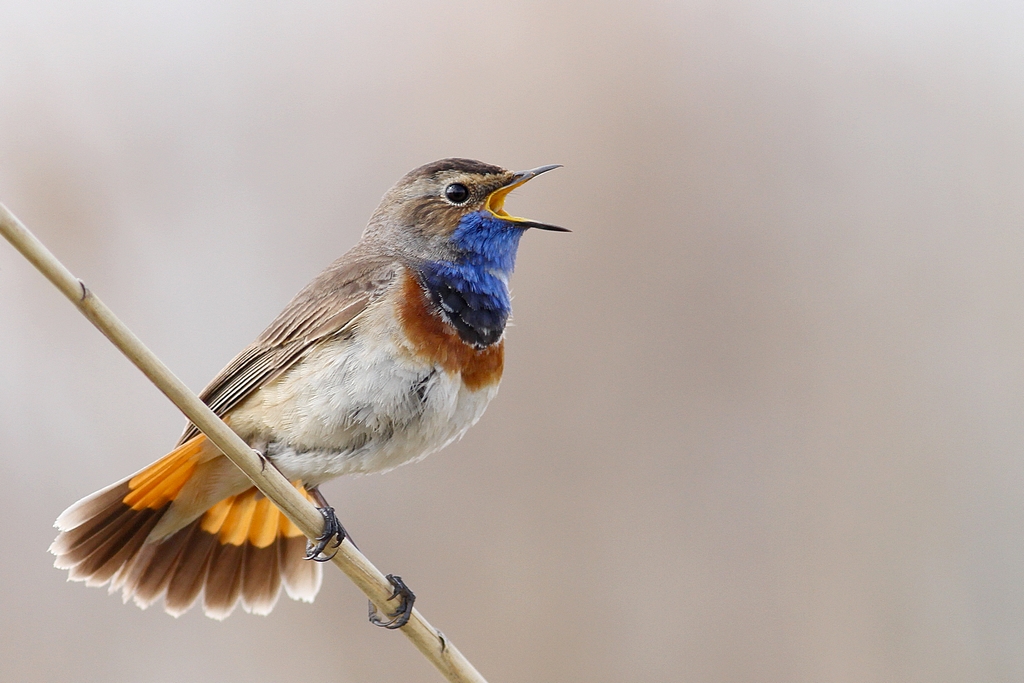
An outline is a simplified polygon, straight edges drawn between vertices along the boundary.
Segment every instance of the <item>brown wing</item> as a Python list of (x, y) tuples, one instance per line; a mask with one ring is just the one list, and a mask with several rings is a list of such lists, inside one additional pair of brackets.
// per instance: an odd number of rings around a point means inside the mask
[[(233, 359), (209, 384), (200, 394), (200, 398), (221, 417), (258, 388), (292, 366), (318, 341), (341, 332), (373, 301), (385, 290), (397, 271), (398, 263), (392, 258), (366, 257), (353, 250), (333, 263), (297, 294), (284, 310), (256, 340)], [(179, 445), (194, 437), (200, 431), (190, 423), (180, 440)]]

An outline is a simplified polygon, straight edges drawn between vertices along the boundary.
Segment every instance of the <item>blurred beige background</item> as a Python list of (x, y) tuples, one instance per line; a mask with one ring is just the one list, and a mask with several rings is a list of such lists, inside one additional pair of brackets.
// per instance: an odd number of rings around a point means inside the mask
[[(323, 266), (353, 244), (381, 194), (410, 168), (443, 156), (470, 156), (516, 169), (556, 162), (566, 165), (513, 196), (511, 211), (571, 227), (572, 235), (528, 233), (521, 247), (504, 387), (480, 424), (461, 442), (422, 463), (386, 475), (334, 482), (325, 489), (365, 551), (384, 571), (402, 574), (420, 597), (419, 606), (492, 681), (965, 682), (1024, 680), (1024, 7), (1018, 2), (867, 2), (425, 3), (43, 3), (9, 0), (0, 6), (0, 197), (197, 391)], [(440, 680), (402, 637), (367, 625), (363, 597), (331, 568), (314, 606), (283, 601), (267, 619), (238, 613), (220, 624), (193, 611), (178, 620), (64, 580), (46, 552), (53, 520), (70, 502), (154, 460), (173, 444), (184, 422), (172, 406), (6, 244), (0, 244), (0, 672), (3, 681), (293, 681)]]

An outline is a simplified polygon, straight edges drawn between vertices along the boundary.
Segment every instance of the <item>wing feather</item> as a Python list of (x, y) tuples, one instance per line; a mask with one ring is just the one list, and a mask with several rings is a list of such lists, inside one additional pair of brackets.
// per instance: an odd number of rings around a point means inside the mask
[[(288, 369), (318, 342), (346, 330), (371, 303), (380, 297), (394, 279), (399, 265), (393, 258), (364, 256), (354, 249), (333, 263), (297, 294), (284, 310), (256, 340), (233, 359), (209, 384), (200, 394), (200, 398), (221, 417), (260, 387)], [(198, 434), (198, 429), (190, 422), (178, 444), (183, 443)]]

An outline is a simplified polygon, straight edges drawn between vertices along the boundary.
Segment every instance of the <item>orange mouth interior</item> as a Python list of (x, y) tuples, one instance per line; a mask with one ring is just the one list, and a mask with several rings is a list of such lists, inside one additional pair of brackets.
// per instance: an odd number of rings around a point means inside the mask
[(486, 207), (493, 215), (504, 220), (517, 221), (522, 222), (528, 220), (523, 218), (513, 216), (507, 213), (504, 209), (504, 203), (506, 198), (511, 191), (527, 181), (522, 179), (522, 181), (508, 185), (492, 192), (488, 197), (486, 203)]

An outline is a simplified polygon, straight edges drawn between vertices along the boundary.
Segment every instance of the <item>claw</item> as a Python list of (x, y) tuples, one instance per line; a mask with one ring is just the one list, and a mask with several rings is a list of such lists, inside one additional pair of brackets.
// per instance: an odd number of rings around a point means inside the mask
[(441, 653), (445, 653), (447, 646), (447, 640), (445, 635), (439, 630), (435, 630), (436, 634), (441, 644)]
[(265, 471), (267, 463), (270, 461), (264, 453), (257, 449), (252, 449), (255, 455), (259, 458), (261, 465), (261, 473)]
[(389, 599), (390, 600), (400, 597), (401, 601), (398, 607), (392, 615), (390, 620), (384, 621), (378, 617), (376, 608), (372, 602), (369, 603), (369, 621), (374, 625), (389, 629), (399, 629), (406, 625), (411, 617), (415, 600), (415, 595), (405, 584), (399, 576), (390, 574), (385, 576), (395, 589)]
[[(329, 506), (317, 508), (324, 518), (324, 527), (321, 535), (317, 537), (315, 545), (312, 541), (307, 542), (305, 559), (320, 562), (330, 561), (337, 553), (337, 549), (347, 536), (347, 532), (338, 520), (333, 508)], [(331, 542), (333, 538), (335, 542), (330, 547), (336, 550), (328, 556), (322, 554)]]

